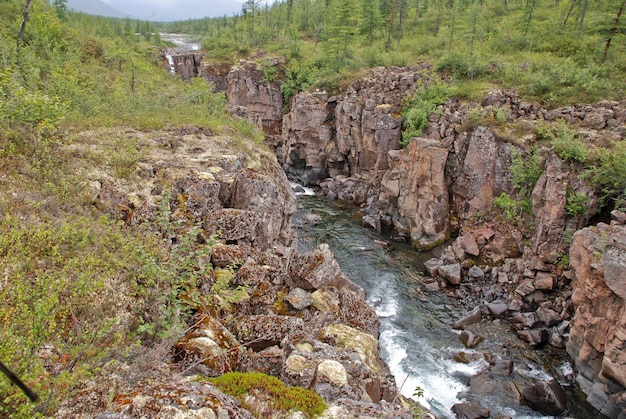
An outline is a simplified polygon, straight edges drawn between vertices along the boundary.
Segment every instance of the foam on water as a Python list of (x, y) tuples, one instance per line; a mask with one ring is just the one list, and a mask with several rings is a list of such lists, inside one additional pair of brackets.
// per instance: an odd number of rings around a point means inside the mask
[(314, 196), (316, 195), (315, 191), (311, 188), (302, 185), (296, 182), (294, 182), (290, 181), (290, 185), (296, 196)]

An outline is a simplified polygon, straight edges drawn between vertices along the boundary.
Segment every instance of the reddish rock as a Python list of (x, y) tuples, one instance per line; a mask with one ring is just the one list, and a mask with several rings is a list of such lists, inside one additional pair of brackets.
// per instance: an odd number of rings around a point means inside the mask
[(480, 307), (476, 307), (476, 308), (455, 322), (452, 329), (460, 329), (466, 326), (480, 322), (482, 318), (482, 312)]

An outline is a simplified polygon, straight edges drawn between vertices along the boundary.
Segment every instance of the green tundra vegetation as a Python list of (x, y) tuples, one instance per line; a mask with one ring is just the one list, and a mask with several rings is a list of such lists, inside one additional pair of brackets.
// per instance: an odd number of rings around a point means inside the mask
[[(32, 405), (20, 391), (0, 375), (0, 416), (22, 418), (53, 416), (61, 404), (76, 396), (85, 382), (96, 377), (105, 363), (118, 359), (132, 364), (181, 336), (191, 313), (201, 304), (211, 304), (195, 291), (194, 284), (211, 267), (199, 262), (212, 242), (198, 243), (198, 229), (175, 218), (165, 201), (154, 226), (131, 226), (115, 218), (84, 195), (83, 165), (105, 166), (122, 178), (129, 176), (142, 156), (135, 144), (122, 135), (125, 129), (148, 130), (196, 125), (227, 135), (236, 142), (251, 138), (261, 147), (262, 136), (253, 127), (226, 114), (224, 95), (214, 93), (203, 80), (181, 81), (162, 68), (160, 29), (201, 35), (209, 55), (221, 60), (252, 56), (260, 49), (288, 57), (282, 88), (286, 96), (313, 86), (336, 89), (372, 66), (431, 63), (447, 82), (425, 90), (407, 105), (408, 127), (418, 133), (424, 126), (424, 113), (431, 112), (451, 94), (475, 100), (492, 87), (515, 87), (522, 96), (550, 105), (623, 98), (626, 81), (626, 31), (618, 16), (625, 2), (609, 0), (288, 0), (267, 5), (257, 0), (246, 0), (241, 15), (167, 23), (96, 17), (67, 11), (64, 0), (0, 0), (0, 301), (0, 359), (40, 395), (40, 403)], [(607, 197), (622, 194), (626, 185), (626, 147), (589, 153), (564, 126), (546, 126), (539, 132), (565, 160), (595, 168), (587, 176), (605, 189)], [(577, 214), (584, 206), (584, 197), (572, 196), (569, 211)], [(280, 385), (262, 377), (245, 380), (273, 389)], [(515, 167), (532, 167), (532, 162), (518, 160)], [(84, 135), (91, 130), (106, 130), (106, 135)], [(318, 401), (311, 399), (312, 409), (319, 409)]]
[[(199, 244), (197, 227), (188, 225), (173, 215), (165, 201), (153, 226), (131, 226), (111, 215), (111, 211), (97, 206), (85, 193), (84, 168), (101, 169), (122, 179), (132, 176), (143, 152), (122, 134), (128, 129), (143, 130), (177, 128), (190, 125), (206, 127), (215, 134), (225, 133), (236, 143), (246, 141), (261, 145), (262, 135), (246, 123), (226, 116), (224, 95), (214, 93), (204, 80), (182, 81), (163, 68), (159, 38), (152, 23), (101, 18), (66, 12), (61, 1), (54, 5), (42, 0), (32, 0), (23, 36), (19, 35), (27, 2), (23, 0), (0, 0), (0, 273), (0, 360), (38, 393), (41, 401), (34, 405), (4, 375), (0, 376), (0, 417), (24, 418), (53, 417), (63, 401), (71, 400), (89, 380), (96, 377), (104, 364), (116, 359), (131, 363), (147, 357), (151, 350), (181, 337), (196, 306), (211, 303), (194, 285), (212, 267), (200, 262), (210, 250), (211, 240)], [(101, 130), (99, 134), (84, 134), (90, 130)]]
[(266, 3), (258, 0), (246, 0), (240, 14), (228, 17), (200, 19), (161, 24), (162, 30), (202, 35), (209, 56), (224, 57), (249, 54), (257, 48), (287, 56), (292, 69), (315, 74), (300, 77), (321, 87), (336, 87), (339, 82), (355, 76), (359, 70), (376, 66), (405, 65), (427, 62), (446, 75), (455, 85), (457, 95), (478, 98), (492, 87), (514, 87), (525, 98), (539, 100), (547, 106), (575, 103), (591, 103), (608, 98), (621, 99), (624, 95), (626, 64), (625, 19), (617, 19), (625, 4), (621, 0), (289, 0)]

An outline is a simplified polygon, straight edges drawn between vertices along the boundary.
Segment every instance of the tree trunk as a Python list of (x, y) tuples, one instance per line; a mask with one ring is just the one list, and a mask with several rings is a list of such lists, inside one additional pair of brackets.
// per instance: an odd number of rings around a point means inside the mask
[(20, 29), (20, 30), (17, 41), (17, 49), (18, 47), (18, 50), (22, 43), (25, 31), (26, 24), (28, 19), (32, 2), (32, 0), (27, 0)]
[(399, 25), (397, 39), (398, 44), (400, 43), (403, 35), (404, 23), (404, 12), (405, 14), (404, 7), (404, 0), (400, 0), (399, 15)]
[(613, 27), (611, 28), (609, 37), (606, 43), (601, 62), (603, 64), (606, 60), (609, 48), (613, 37), (617, 32), (620, 21), (621, 16), (626, 5), (626, 0), (624, 0), (621, 5), (618, 11), (616, 19), (614, 21)]

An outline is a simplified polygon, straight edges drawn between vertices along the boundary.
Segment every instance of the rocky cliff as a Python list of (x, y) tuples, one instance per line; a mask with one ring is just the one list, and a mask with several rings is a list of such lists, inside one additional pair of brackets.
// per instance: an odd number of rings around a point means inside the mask
[[(606, 326), (622, 320), (623, 308), (619, 296), (594, 285), (588, 285), (579, 262), (567, 270), (568, 237), (590, 221), (599, 208), (595, 190), (580, 177), (580, 169), (561, 158), (537, 136), (537, 123), (563, 120), (587, 143), (600, 145), (624, 139), (626, 113), (624, 103), (606, 102), (547, 110), (536, 103), (526, 102), (510, 90), (489, 93), (480, 104), (450, 100), (429, 118), (430, 126), (404, 149), (400, 145), (403, 122), (400, 112), (405, 99), (424, 86), (433, 76), (426, 67), (377, 68), (333, 97), (322, 91), (298, 93), (293, 97), (279, 133), (272, 131), (271, 142), (287, 174), (306, 183), (320, 185), (328, 198), (347, 200), (361, 206), (364, 225), (377, 230), (394, 230), (395, 239), (410, 241), (417, 248), (431, 248), (445, 242), (452, 235), (458, 237), (425, 266), (433, 278), (423, 281), (428, 291), (453, 286), (449, 292), (463, 299), (469, 308), (480, 306), (484, 315), (507, 318), (521, 339), (532, 345), (548, 344), (568, 349), (580, 371), (579, 381), (595, 407), (616, 418), (623, 403), (623, 368), (626, 362), (617, 355), (624, 341), (617, 329)], [(528, 150), (536, 147), (540, 174), (535, 184), (527, 185), (528, 213), (514, 223), (503, 219), (493, 201), (504, 193), (515, 198), (520, 188), (512, 182), (511, 166), (516, 158), (529, 159)], [(585, 211), (574, 213), (566, 209), (570, 195), (587, 197)], [(245, 99), (240, 95), (228, 99), (237, 104), (240, 114), (257, 115), (254, 106), (246, 110)], [(608, 310), (596, 311), (595, 294), (603, 295), (597, 306)], [(610, 255), (622, 252), (615, 242)], [(624, 282), (617, 273), (612, 282)]]
[[(342, 273), (329, 248), (323, 245), (306, 254), (298, 254), (290, 219), (295, 209), (295, 198), (285, 175), (271, 152), (249, 142), (240, 142), (194, 127), (169, 131), (147, 132), (125, 131), (123, 140), (135, 144), (142, 157), (122, 179), (105, 166), (86, 166), (85, 199), (100, 209), (109, 212), (127, 227), (142, 226), (165, 235), (175, 246), (190, 229), (199, 229), (197, 245), (203, 248), (201, 264), (211, 268), (198, 275), (197, 284), (181, 293), (179, 299), (202, 294), (210, 303), (196, 307), (188, 329), (174, 338), (173, 349), (168, 355), (167, 341), (161, 353), (141, 362), (110, 362), (81, 388), (79, 396), (60, 408), (57, 417), (161, 418), (230, 417), (303, 417), (295, 413), (272, 411), (271, 403), (260, 394), (247, 405), (260, 409), (253, 414), (233, 398), (219, 391), (206, 378), (230, 372), (262, 372), (280, 378), (284, 383), (314, 390), (323, 397), (329, 407), (326, 416), (350, 418), (376, 416), (411, 417), (400, 405), (394, 379), (379, 354), (378, 321), (374, 310), (365, 303), (363, 291)], [(121, 307), (131, 307), (134, 296), (125, 296), (120, 290)], [(95, 151), (73, 147), (75, 159)], [(108, 132), (82, 133), (85, 138), (107, 136)]]
[(578, 372), (577, 381), (588, 396), (586, 400), (609, 418), (626, 418), (626, 225), (626, 217), (624, 213), (615, 212), (614, 221), (609, 225), (603, 223), (580, 230), (574, 236), (570, 249), (571, 264), (574, 274), (574, 292), (571, 298), (576, 308), (573, 318), (567, 350), (575, 362)]

